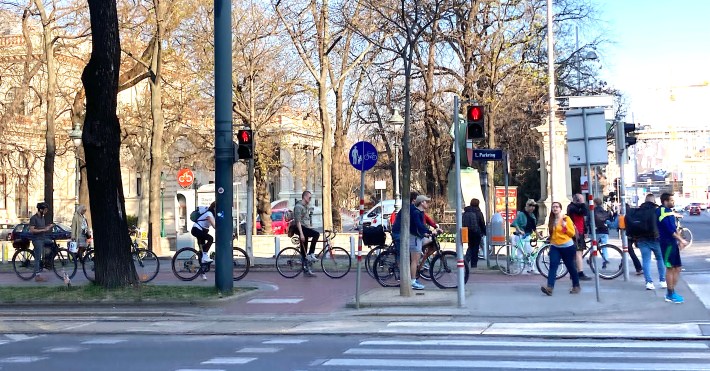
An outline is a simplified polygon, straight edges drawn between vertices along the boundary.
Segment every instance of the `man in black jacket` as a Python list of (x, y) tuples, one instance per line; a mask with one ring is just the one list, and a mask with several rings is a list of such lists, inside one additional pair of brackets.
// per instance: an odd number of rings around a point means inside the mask
[(482, 238), (485, 234), (486, 228), (484, 217), (479, 205), (480, 205), (480, 201), (474, 197), (470, 202), (470, 206), (465, 207), (462, 219), (462, 226), (468, 228), (468, 248), (466, 252), (466, 258), (470, 263), (470, 268), (476, 268), (477, 266), (479, 250)]

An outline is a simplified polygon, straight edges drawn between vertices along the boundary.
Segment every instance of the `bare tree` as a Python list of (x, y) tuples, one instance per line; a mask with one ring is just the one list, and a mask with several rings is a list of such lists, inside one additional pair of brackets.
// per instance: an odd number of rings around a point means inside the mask
[(130, 246), (119, 160), (120, 140), (120, 125), (116, 114), (120, 63), (120, 43), (118, 25), (118, 18), (115, 0), (88, 0), (91, 18), (92, 42), (92, 50), (91, 57), (82, 75), (82, 79), (86, 93), (86, 110), (85, 123), (82, 137), (86, 154), (88, 187), (91, 197), (91, 206), (93, 217), (102, 222), (94, 224), (94, 232), (96, 243), (100, 247), (96, 254), (96, 282), (106, 288), (121, 287), (138, 283), (130, 254)]

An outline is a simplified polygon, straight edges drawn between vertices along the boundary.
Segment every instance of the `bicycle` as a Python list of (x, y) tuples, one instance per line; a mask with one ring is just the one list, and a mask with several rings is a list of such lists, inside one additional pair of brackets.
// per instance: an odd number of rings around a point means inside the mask
[[(436, 236), (432, 236), (432, 247), (429, 248), (428, 257), (424, 255), (418, 265), (419, 277), (432, 280), (436, 286), (442, 289), (455, 288), (458, 286), (458, 282), (457, 257), (455, 251), (446, 251), (442, 250)], [(399, 257), (399, 251), (394, 243), (388, 249), (378, 255), (373, 266), (373, 271), (376, 279), (381, 286), (386, 287), (394, 287), (399, 286), (400, 282)], [(464, 282), (467, 282), (469, 274), (469, 267), (464, 263)]]
[[(54, 239), (50, 239), (45, 241), (44, 249), (50, 248), (49, 254), (44, 254), (40, 265), (40, 269), (52, 270), (58, 278), (63, 279), (65, 274), (71, 279), (76, 274), (77, 266), (76, 260), (72, 258), (68, 250), (64, 248), (60, 248)], [(22, 247), (14, 253), (12, 259), (13, 269), (17, 276), (23, 280), (30, 280), (36, 276), (35, 267), (34, 248)]]
[[(143, 283), (147, 283), (153, 280), (158, 274), (160, 266), (159, 260), (156, 254), (146, 248), (140, 247), (144, 241), (139, 241), (138, 237), (140, 230), (134, 226), (129, 228), (129, 234), (132, 238), (131, 245), (131, 257), (139, 282)], [(95, 249), (88, 249), (81, 260), (82, 264), (82, 269), (87, 279), (91, 282), (95, 282)]]
[[(611, 244), (606, 244), (598, 246), (597, 250), (602, 259), (602, 265), (599, 271), (599, 277), (608, 280), (613, 279), (619, 276), (623, 273), (623, 254), (620, 248)], [(538, 255), (537, 266), (542, 275), (546, 277), (549, 270), (550, 261), (549, 260), (549, 250), (550, 246), (549, 243), (542, 247)], [(591, 238), (585, 241), (586, 248), (583, 255), (583, 261), (586, 261), (592, 271), (596, 274), (597, 270), (591, 252), (593, 251), (591, 243)], [(557, 271), (556, 278), (558, 279), (564, 277), (568, 272), (564, 265), (560, 264)]]
[[(347, 274), (351, 268), (352, 263), (350, 254), (344, 249), (340, 247), (335, 247), (331, 245), (331, 241), (336, 237), (335, 231), (325, 230), (323, 234), (324, 238), (317, 242), (322, 242), (323, 246), (321, 250), (316, 256), (321, 265), (321, 269), (329, 278), (341, 278)], [(298, 235), (294, 235), (291, 240), (296, 247), (288, 247), (280, 251), (276, 258), (276, 268), (280, 275), (286, 278), (295, 278), (303, 272), (311, 269), (314, 262), (309, 261), (305, 256), (306, 248), (301, 242)]]
[[(533, 264), (541, 273), (543, 272), (538, 261), (539, 254), (545, 246), (538, 247), (538, 236), (534, 233), (530, 235), (530, 245), (532, 248), (530, 252), (525, 252), (525, 245), (526, 241), (522, 237), (518, 239), (517, 243), (513, 244), (507, 244), (499, 247), (496, 253), (496, 263), (500, 271), (507, 275), (517, 275), (521, 274), (526, 266), (533, 268)], [(543, 275), (547, 278), (547, 269)]]
[[(183, 281), (193, 281), (197, 276), (202, 275), (203, 280), (207, 280), (206, 273), (210, 271), (212, 262), (202, 263), (203, 245), (199, 244), (199, 251), (191, 247), (185, 247), (177, 250), (171, 261), (171, 267), (174, 274), (177, 278)], [(233, 246), (233, 256), (232, 260), (233, 272), (233, 280), (238, 281), (242, 279), (248, 274), (250, 267), (250, 258), (244, 250), (238, 247)], [(233, 241), (237, 236), (233, 235)]]

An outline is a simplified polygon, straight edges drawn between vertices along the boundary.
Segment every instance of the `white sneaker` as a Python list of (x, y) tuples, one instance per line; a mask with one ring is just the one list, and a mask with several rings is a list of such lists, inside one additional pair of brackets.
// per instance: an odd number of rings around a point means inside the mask
[(660, 281), (660, 287), (665, 289), (666, 287), (667, 289), (667, 285), (666, 281)]
[(645, 285), (646, 290), (654, 290), (655, 288), (654, 284), (651, 282), (647, 282)]
[(309, 261), (314, 262), (318, 260), (318, 258), (313, 254), (308, 254), (306, 257)]
[(204, 263), (210, 263), (214, 260), (209, 257), (209, 253), (206, 252), (202, 254), (201, 262)]
[(413, 289), (416, 290), (422, 290), (426, 287), (420, 283), (415, 279), (411, 281), (411, 284)]

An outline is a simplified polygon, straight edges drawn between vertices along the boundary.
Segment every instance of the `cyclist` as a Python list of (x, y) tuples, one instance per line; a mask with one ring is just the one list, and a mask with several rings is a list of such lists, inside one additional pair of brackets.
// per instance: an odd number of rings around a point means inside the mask
[[(316, 245), (321, 234), (312, 228), (311, 216), (308, 208), (312, 195), (310, 191), (304, 191), (302, 194), (302, 200), (296, 203), (294, 207), (294, 216), (296, 231), (298, 233), (300, 242), (300, 247), (302, 258), (312, 262), (317, 261), (315, 254)], [(304, 275), (307, 277), (314, 277), (317, 276), (313, 273), (308, 264), (303, 264), (304, 268)], [(310, 238), (310, 244), (307, 256), (305, 253), (305, 248)]]
[[(443, 232), (435, 221), (425, 212), (428, 208), (430, 199), (424, 195), (420, 195), (415, 200), (415, 205), (420, 210), (423, 215), (425, 227), (426, 225), (434, 229), (432, 235), (435, 236), (438, 234)], [(434, 253), (433, 244), (433, 237), (430, 237), (426, 236), (422, 240), (422, 249), (423, 257), (421, 261), (424, 265), (424, 269), (428, 269), (428, 264), (426, 262), (430, 255)], [(419, 266), (416, 272), (420, 272)]]
[(198, 245), (202, 246), (202, 252), (201, 263), (210, 263), (213, 261), (209, 256), (208, 252), (214, 240), (212, 236), (209, 233), (209, 227), (216, 228), (214, 214), (215, 216), (216, 205), (216, 201), (213, 201), (209, 207), (200, 206), (198, 209), (200, 215), (194, 223), (190, 233), (197, 239)]
[(38, 211), (30, 219), (30, 226), (29, 230), (32, 236), (32, 242), (34, 249), (33, 254), (34, 252), (35, 265), (34, 269), (35, 277), (35, 281), (40, 282), (45, 282), (48, 280), (40, 274), (41, 270), (44, 248), (46, 241), (46, 233), (52, 229), (54, 225), (54, 223), (46, 224), (45, 216), (49, 210), (48, 206), (45, 202), (41, 202), (37, 204)]
[[(524, 209), (519, 212), (511, 225), (511, 226), (516, 228), (513, 238), (513, 244), (516, 245), (521, 244), (525, 253), (526, 254), (530, 254), (532, 250), (532, 246), (530, 244), (530, 236), (535, 231), (537, 224), (537, 220), (534, 214), (535, 207), (537, 206), (537, 201), (530, 199), (526, 201)], [(536, 268), (534, 265), (525, 273), (532, 273), (536, 274)]]

